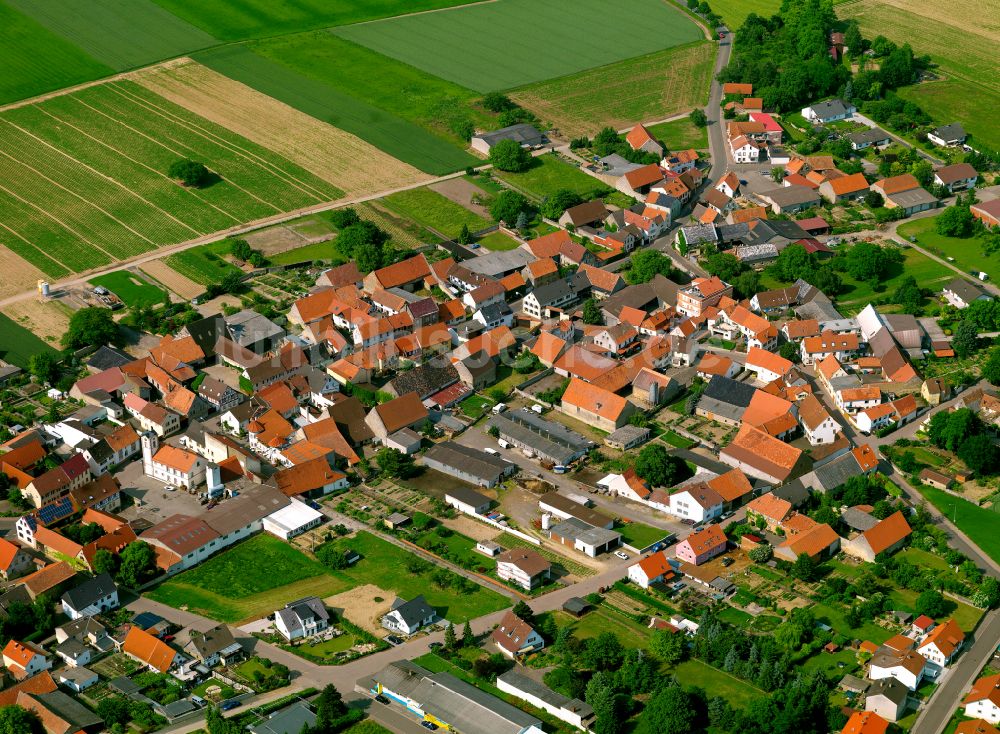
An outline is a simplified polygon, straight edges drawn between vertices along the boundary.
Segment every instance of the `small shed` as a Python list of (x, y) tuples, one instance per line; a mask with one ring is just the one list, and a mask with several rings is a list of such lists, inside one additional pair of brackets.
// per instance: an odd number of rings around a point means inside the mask
[(838, 684), (838, 688), (848, 693), (859, 695), (865, 691), (868, 686), (868, 681), (849, 674), (843, 677)]
[(412, 518), (408, 515), (398, 512), (394, 512), (383, 519), (383, 524), (391, 530), (395, 530), (410, 523)]
[(562, 610), (576, 617), (581, 617), (590, 609), (591, 605), (585, 599), (578, 597), (572, 597), (562, 604)]
[(492, 541), (479, 541), (476, 545), (475, 550), (491, 558), (496, 557), (502, 551), (502, 547), (498, 544)]

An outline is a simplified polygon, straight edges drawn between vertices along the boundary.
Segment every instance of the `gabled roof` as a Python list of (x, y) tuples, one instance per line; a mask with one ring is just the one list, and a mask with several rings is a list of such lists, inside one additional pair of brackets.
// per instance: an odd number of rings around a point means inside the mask
[(945, 657), (950, 657), (963, 645), (965, 634), (952, 617), (944, 622), (935, 626), (919, 645), (917, 649), (918, 652), (933, 643)]
[(790, 360), (786, 359), (775, 353), (755, 346), (750, 348), (747, 354), (746, 363), (747, 368), (751, 369), (755, 367), (759, 367), (782, 376), (783, 376), (793, 369), (794, 365)]
[(647, 128), (640, 123), (635, 125), (626, 135), (626, 141), (633, 150), (637, 150), (648, 142), (657, 142)]
[(707, 482), (707, 484), (727, 502), (732, 502), (742, 497), (749, 495), (753, 490), (752, 485), (748, 478), (741, 470), (735, 468)]
[(520, 652), (524, 647), (524, 643), (535, 631), (532, 626), (515, 615), (512, 610), (508, 610), (497, 627), (492, 633), (491, 638), (495, 643), (512, 654)]
[(616, 421), (628, 405), (628, 400), (604, 389), (587, 383), (574, 377), (571, 381), (562, 398), (563, 403), (577, 407), (588, 412), (596, 414), (605, 419)]
[(962, 703), (967, 704), (983, 700), (988, 700), (1000, 708), (1000, 673), (983, 677), (975, 681), (969, 693)]
[(146, 631), (133, 626), (129, 630), (124, 640), (122, 650), (162, 673), (167, 672), (171, 667), (177, 653), (165, 643)]
[(746, 510), (762, 516), (770, 520), (775, 524), (779, 524), (791, 513), (792, 505), (789, 501), (780, 498), (769, 492), (756, 498), (746, 505)]
[(399, 397), (376, 406), (372, 409), (377, 415), (389, 433), (393, 433), (398, 430), (416, 423), (428, 417), (428, 412), (415, 391), (403, 394)]
[(838, 535), (829, 524), (817, 524), (810, 529), (793, 535), (778, 546), (787, 548), (797, 557), (804, 554), (814, 557), (823, 552), (840, 539)]
[(430, 276), (431, 272), (426, 259), (422, 253), (413, 257), (375, 271), (371, 274), (378, 283), (385, 289), (401, 286)]
[(783, 442), (752, 426), (744, 424), (729, 445), (723, 449), (723, 453), (780, 479), (787, 479), (791, 473), (802, 454), (801, 450)]
[(642, 559), (636, 564), (643, 572), (647, 579), (654, 579), (663, 576), (669, 576), (673, 574), (673, 570), (665, 551), (660, 551), (653, 553)]
[(898, 511), (862, 534), (873, 552), (877, 555), (909, 536), (912, 531), (902, 512)]
[(839, 196), (847, 194), (856, 193), (868, 189), (869, 185), (862, 173), (856, 173), (832, 179), (827, 182), (834, 194)]
[(872, 711), (856, 711), (851, 716), (847, 723), (842, 730), (841, 734), (885, 734), (889, 725), (888, 721)]
[(550, 570), (552, 565), (549, 561), (534, 550), (523, 548), (514, 548), (501, 553), (497, 558), (497, 563), (510, 563), (529, 576), (532, 577)]
[(109, 574), (105, 572), (88, 579), (81, 584), (68, 591), (63, 595), (61, 600), (75, 610), (80, 611), (101, 599), (116, 592), (118, 588)]
[(714, 550), (721, 546), (725, 546), (728, 541), (721, 527), (715, 524), (711, 524), (706, 527), (688, 536), (682, 543), (688, 545), (697, 556)]

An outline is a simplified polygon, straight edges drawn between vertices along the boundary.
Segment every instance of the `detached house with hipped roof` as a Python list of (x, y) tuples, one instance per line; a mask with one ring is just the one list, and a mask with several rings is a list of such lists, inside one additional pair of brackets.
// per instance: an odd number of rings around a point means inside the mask
[(720, 525), (712, 524), (690, 535), (675, 547), (675, 553), (678, 559), (696, 566), (706, 562), (726, 551), (728, 541)]
[(720, 515), (724, 509), (725, 499), (705, 482), (696, 482), (679, 488), (670, 495), (669, 500), (668, 512), (677, 517), (698, 523), (712, 520)]
[(536, 551), (524, 548), (515, 548), (502, 552), (497, 558), (497, 574), (500, 579), (513, 583), (529, 591), (537, 586), (541, 585), (550, 578), (552, 564)]

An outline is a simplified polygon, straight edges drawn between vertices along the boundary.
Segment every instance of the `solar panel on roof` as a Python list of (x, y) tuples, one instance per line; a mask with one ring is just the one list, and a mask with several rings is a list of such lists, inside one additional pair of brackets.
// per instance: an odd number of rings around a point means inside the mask
[(72, 502), (68, 496), (55, 502), (42, 506), (37, 513), (39, 518), (44, 525), (49, 525), (74, 513)]

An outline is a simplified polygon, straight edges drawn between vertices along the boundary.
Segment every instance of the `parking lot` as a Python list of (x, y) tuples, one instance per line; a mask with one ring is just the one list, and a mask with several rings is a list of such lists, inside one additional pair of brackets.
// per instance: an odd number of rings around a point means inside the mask
[(164, 491), (164, 482), (142, 475), (142, 460), (130, 462), (117, 476), (123, 491), (135, 500), (135, 504), (120, 513), (127, 519), (144, 518), (155, 524), (175, 514), (187, 514), (197, 516), (204, 512), (197, 495), (191, 495), (181, 489), (171, 492)]

